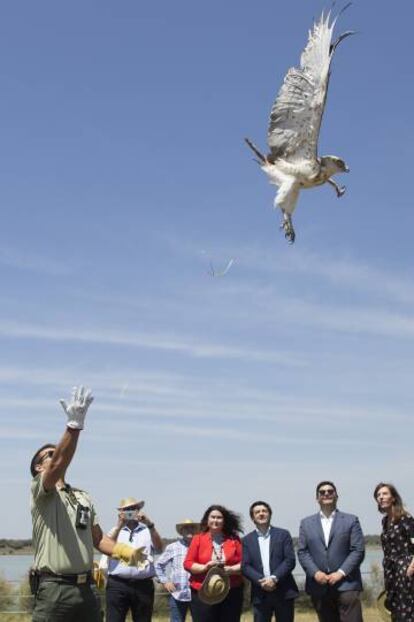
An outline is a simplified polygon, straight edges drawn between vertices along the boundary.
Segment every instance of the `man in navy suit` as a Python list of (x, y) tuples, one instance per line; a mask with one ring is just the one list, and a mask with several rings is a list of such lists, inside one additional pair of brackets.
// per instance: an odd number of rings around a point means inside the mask
[(254, 616), (254, 622), (270, 622), (275, 612), (276, 622), (293, 622), (294, 616), (294, 600), (298, 595), (298, 590), (292, 574), (296, 562), (292, 539), (288, 531), (270, 525), (272, 510), (269, 504), (263, 501), (256, 501), (250, 507), (249, 514), (255, 525), (256, 529), (243, 538), (242, 574), (251, 581), (251, 594)]
[(364, 558), (364, 537), (357, 517), (337, 510), (337, 489), (331, 481), (322, 481), (317, 485), (316, 495), (320, 508), (319, 512), (302, 520), (299, 533), (298, 559), (306, 574), (306, 591), (311, 597), (320, 622), (362, 622), (362, 614), (360, 596), (362, 589), (360, 566)]

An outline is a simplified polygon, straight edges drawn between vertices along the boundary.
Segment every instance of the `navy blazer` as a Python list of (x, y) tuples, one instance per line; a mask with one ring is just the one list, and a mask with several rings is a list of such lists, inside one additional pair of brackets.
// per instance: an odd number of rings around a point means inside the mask
[(276, 577), (278, 581), (277, 587), (274, 592), (267, 592), (260, 587), (259, 580), (264, 578), (263, 568), (261, 558), (257, 531), (255, 530), (246, 535), (242, 541), (243, 549), (241, 569), (243, 574), (251, 583), (251, 597), (253, 603), (259, 603), (271, 595), (276, 599), (290, 599), (298, 597), (298, 588), (292, 575), (292, 571), (296, 564), (295, 555), (291, 536), (287, 530), (274, 527), (270, 527), (270, 549), (269, 553), (270, 573)]
[(353, 515), (336, 510), (331, 529), (328, 546), (326, 546), (319, 512), (302, 520), (300, 525), (299, 536), (298, 555), (299, 561), (306, 574), (306, 590), (310, 595), (320, 596), (328, 590), (328, 586), (318, 584), (313, 577), (318, 570), (329, 574), (342, 568), (346, 576), (333, 587), (339, 591), (362, 590), (362, 583), (360, 569), (365, 553), (364, 539), (358, 518)]

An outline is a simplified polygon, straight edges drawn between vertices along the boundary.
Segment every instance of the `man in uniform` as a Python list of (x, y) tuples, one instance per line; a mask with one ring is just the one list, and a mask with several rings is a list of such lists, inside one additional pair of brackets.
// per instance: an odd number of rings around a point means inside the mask
[(47, 444), (38, 449), (32, 458), (30, 468), (33, 479), (31, 489), (31, 508), (33, 528), (34, 563), (31, 573), (32, 592), (36, 595), (32, 622), (101, 622), (99, 604), (90, 585), (94, 546), (102, 552), (131, 565), (146, 565), (146, 561), (142, 549), (137, 549), (125, 544), (117, 544), (103, 534), (91, 499), (85, 491), (72, 487), (64, 481), (66, 471), (74, 455), (87, 411), (93, 399), (91, 392), (81, 387), (73, 389), (72, 400), (68, 405), (64, 400), (59, 400), (68, 418), (64, 433), (58, 444)]

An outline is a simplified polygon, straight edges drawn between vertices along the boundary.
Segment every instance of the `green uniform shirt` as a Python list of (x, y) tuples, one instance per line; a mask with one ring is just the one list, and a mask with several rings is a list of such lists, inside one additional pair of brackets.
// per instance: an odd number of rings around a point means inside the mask
[[(34, 563), (34, 568), (38, 570), (60, 574), (79, 574), (92, 570), (93, 558), (92, 526), (99, 524), (91, 499), (87, 493), (78, 489), (71, 489), (73, 494), (68, 494), (67, 489), (45, 491), (42, 481), (42, 474), (38, 474), (32, 481), (31, 490), (31, 507), (33, 530), (33, 545), (35, 550)], [(76, 520), (77, 506), (75, 499), (80, 504), (90, 509), (87, 529), (76, 528)]]

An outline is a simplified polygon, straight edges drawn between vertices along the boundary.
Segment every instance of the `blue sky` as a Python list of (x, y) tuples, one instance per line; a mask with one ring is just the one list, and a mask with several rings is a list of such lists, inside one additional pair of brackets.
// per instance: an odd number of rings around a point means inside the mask
[[(95, 396), (68, 480), (93, 494), (104, 530), (111, 528), (120, 496), (145, 498), (147, 510), (164, 536), (173, 536), (175, 522), (185, 517), (199, 518), (209, 503), (220, 502), (243, 514), (248, 529), (247, 507), (259, 497), (273, 504), (276, 522), (297, 534), (300, 518), (315, 511), (314, 486), (325, 477), (337, 482), (341, 508), (358, 514), (367, 533), (379, 532), (379, 519), (371, 494), (378, 480), (393, 480), (414, 511), (412, 431), (414, 314), (412, 176), (412, 5), (407, 1), (381, 5), (358, 1), (342, 15), (336, 31), (355, 29), (359, 34), (340, 45), (335, 59), (319, 152), (342, 156), (351, 168), (345, 196), (339, 201), (329, 186), (302, 193), (294, 220), (298, 241), (288, 247), (279, 228), (280, 215), (272, 210), (273, 191), (242, 141), (247, 135), (264, 150), (269, 110), (288, 66), (297, 64), (310, 26), (325, 5), (318, 0), (174, 2), (70, 2), (16, 0), (0, 7), (0, 198), (2, 225), (0, 232), (0, 339), (1, 485), (0, 532), (2, 537), (31, 537), (28, 464), (35, 449), (46, 441), (58, 441), (66, 420), (58, 402), (79, 382), (92, 387)], [(221, 271), (232, 257), (236, 260), (224, 277), (210, 277), (209, 264)]]

